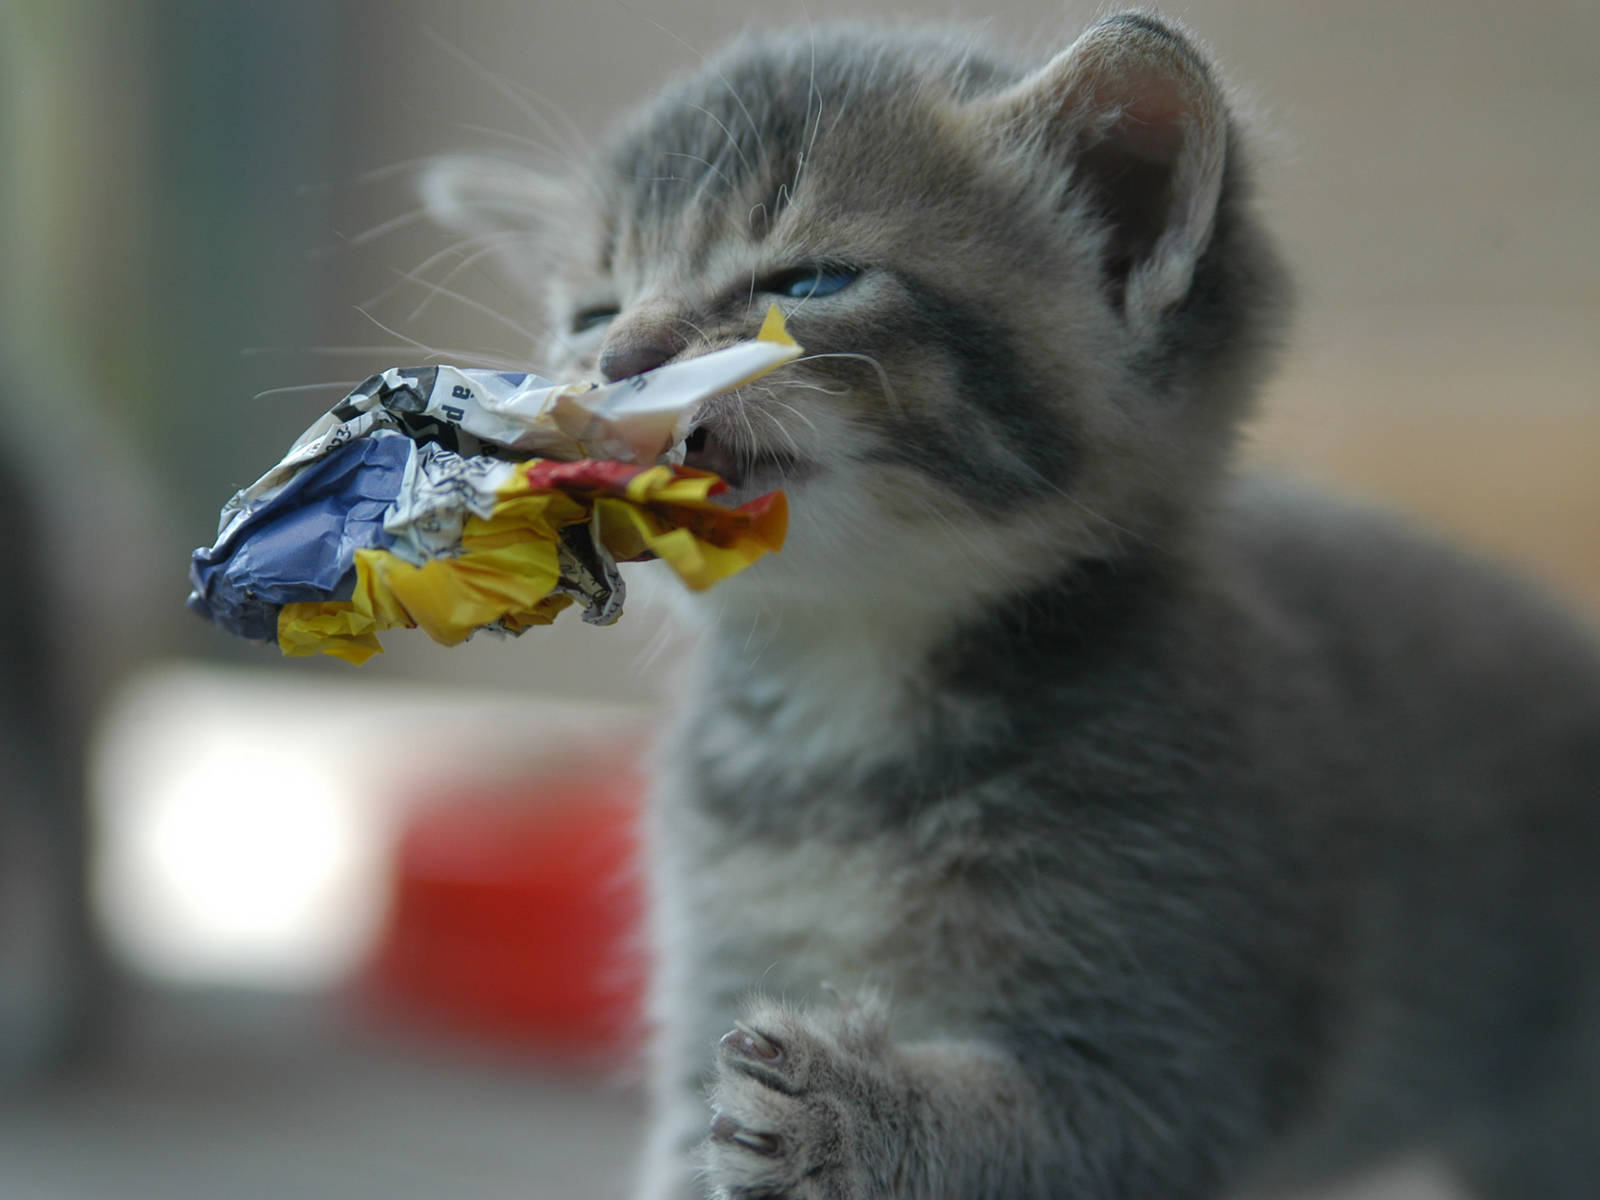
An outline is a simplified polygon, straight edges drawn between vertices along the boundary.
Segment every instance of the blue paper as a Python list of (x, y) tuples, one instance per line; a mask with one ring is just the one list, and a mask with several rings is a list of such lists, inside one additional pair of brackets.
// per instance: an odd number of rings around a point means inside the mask
[(280, 491), (247, 510), (214, 547), (196, 550), (191, 559), (189, 606), (236, 636), (275, 643), (278, 611), (286, 603), (334, 599), (349, 592), (356, 550), (387, 544), (381, 521), (399, 492), (415, 444), (405, 435), (383, 431), (340, 446), (291, 478)]

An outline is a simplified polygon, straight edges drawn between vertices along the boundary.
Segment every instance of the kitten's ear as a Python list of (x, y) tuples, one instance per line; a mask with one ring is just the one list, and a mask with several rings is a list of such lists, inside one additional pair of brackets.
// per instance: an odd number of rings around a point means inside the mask
[(530, 287), (538, 285), (540, 276), (548, 267), (547, 236), (565, 220), (571, 201), (564, 183), (525, 166), (489, 156), (455, 155), (435, 159), (419, 174), (418, 188), (425, 210), (445, 229), (468, 236), (462, 249), (494, 258), (517, 282)]
[(1091, 27), (1068, 49), (1037, 72), (988, 102), (988, 118), (1071, 169), (1070, 191), (1088, 195), (1092, 209), (1109, 223), (1105, 268), (1131, 323), (1145, 328), (1188, 293), (1196, 264), (1212, 234), (1227, 151), (1228, 124), (1224, 99), (1204, 56), (1181, 30), (1145, 12), (1112, 15)]

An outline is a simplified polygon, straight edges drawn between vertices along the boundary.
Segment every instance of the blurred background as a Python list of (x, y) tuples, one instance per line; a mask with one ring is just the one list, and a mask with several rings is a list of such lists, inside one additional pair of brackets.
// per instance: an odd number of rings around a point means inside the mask
[[(641, 577), (624, 624), (601, 635), (573, 621), (510, 643), (481, 638), (452, 652), (400, 635), (366, 668), (293, 660), (228, 640), (182, 610), (187, 552), (213, 538), (217, 508), (356, 380), (392, 364), (527, 360), (515, 293), (422, 219), (409, 175), (430, 154), (481, 148), (555, 165), (738, 28), (863, 15), (863, 4), (596, 0), (588, 7), (529, 2), (8, 0), (0, 16), (0, 504), (8, 555), (0, 729), (0, 1195), (39, 1198), (622, 1196), (640, 1124), (628, 1022), (638, 981), (585, 954), (631, 927), (639, 901), (628, 869), (634, 759), (670, 689), (675, 640)], [(1600, 239), (1597, 234), (1600, 9), (1587, 0), (1415, 4), (1193, 0), (1166, 6), (1207, 38), (1262, 118), (1263, 204), (1302, 287), (1297, 330), (1248, 443), (1253, 457), (1374, 497), (1519, 565), (1589, 612), (1600, 611)], [(903, 3), (880, 14), (979, 22), (997, 40), (1043, 53), (1065, 44), (1089, 13), (1038, 0)], [(1444, 1195), (1410, 1176), (1363, 1195)]]

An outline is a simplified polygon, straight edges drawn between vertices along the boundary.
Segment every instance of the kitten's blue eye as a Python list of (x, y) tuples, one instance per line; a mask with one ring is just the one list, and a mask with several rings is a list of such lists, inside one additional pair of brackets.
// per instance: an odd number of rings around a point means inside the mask
[(804, 267), (782, 272), (763, 281), (761, 290), (774, 294), (797, 299), (819, 298), (837, 293), (855, 281), (859, 272), (852, 268), (833, 265)]

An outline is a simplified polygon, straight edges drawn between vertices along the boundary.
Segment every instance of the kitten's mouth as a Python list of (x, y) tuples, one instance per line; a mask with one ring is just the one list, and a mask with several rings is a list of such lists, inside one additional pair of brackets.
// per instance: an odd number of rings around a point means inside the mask
[(716, 474), (728, 484), (728, 492), (722, 495), (737, 504), (778, 488), (789, 486), (815, 473), (815, 467), (793, 455), (757, 447), (745, 450), (738, 449), (706, 425), (692, 430), (685, 442), (684, 465)]

